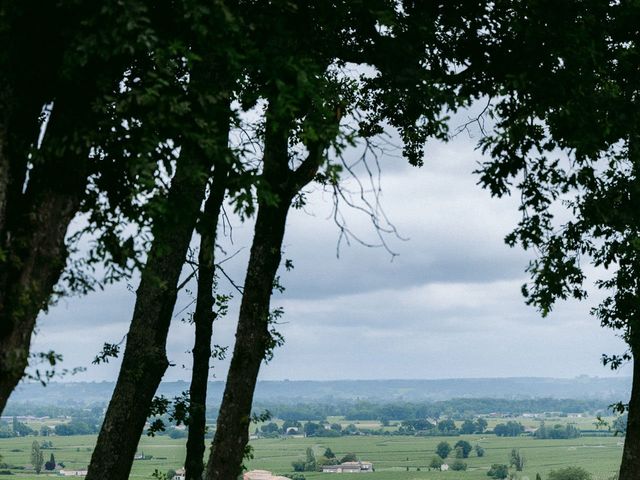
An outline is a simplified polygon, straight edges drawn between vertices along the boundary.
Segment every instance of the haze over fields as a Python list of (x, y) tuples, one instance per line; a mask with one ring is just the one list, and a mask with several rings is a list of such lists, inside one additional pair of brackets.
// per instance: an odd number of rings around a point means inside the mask
[[(436, 401), (457, 398), (487, 398), (510, 399), (546, 398), (600, 399), (610, 403), (625, 400), (629, 397), (631, 381), (630, 377), (610, 378), (581, 377), (572, 379), (532, 378), (511, 378), (412, 380), (380, 380), (376, 381), (356, 380), (334, 381), (262, 381), (258, 383), (255, 398), (257, 402), (265, 401), (294, 402), (302, 401), (321, 402), (340, 400), (399, 401)], [(109, 400), (114, 382), (75, 382), (71, 383), (52, 383), (45, 388), (33, 383), (20, 385), (10, 400), (14, 403), (29, 402), (41, 404), (87, 404)], [(179, 395), (189, 387), (187, 381), (163, 382), (158, 393), (170, 397)], [(218, 403), (222, 397), (224, 382), (209, 382), (209, 402)]]

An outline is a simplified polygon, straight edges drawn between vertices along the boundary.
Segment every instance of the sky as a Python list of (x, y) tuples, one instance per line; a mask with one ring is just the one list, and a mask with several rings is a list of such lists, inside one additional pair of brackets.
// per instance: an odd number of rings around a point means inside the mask
[[(524, 270), (533, 253), (506, 246), (503, 240), (519, 219), (517, 198), (493, 199), (477, 185), (478, 178), (473, 173), (483, 156), (474, 148), (480, 132), (462, 133), (447, 143), (431, 142), (427, 148), (424, 167), (411, 167), (394, 150), (381, 157), (381, 204), (401, 237), (385, 236), (390, 251), (356, 244), (338, 246), (339, 230), (331, 217), (333, 195), (316, 186), (308, 189), (306, 208), (289, 213), (283, 256), (293, 261), (295, 269), (281, 272), (281, 281), (287, 291), (273, 296), (272, 307), (283, 307), (285, 314), (279, 327), (286, 344), (276, 350), (273, 360), (261, 368), (261, 380), (406, 379), (538, 376), (555, 377), (631, 375), (628, 366), (615, 373), (600, 365), (601, 354), (622, 353), (625, 344), (610, 331), (602, 329), (589, 312), (599, 296), (596, 291), (585, 303), (561, 302), (549, 316), (542, 319), (533, 307), (526, 306), (519, 290), (527, 278)], [(64, 356), (63, 368), (86, 367), (86, 371), (63, 380), (74, 381), (115, 381), (119, 362), (95, 366), (90, 364), (104, 342), (118, 343), (126, 333), (133, 309), (136, 277), (127, 284), (119, 284), (81, 298), (65, 298), (39, 318), (32, 351), (55, 350)], [(168, 341), (168, 355), (172, 364), (164, 380), (189, 380), (190, 374), (189, 350), (193, 343), (193, 327), (182, 321), (192, 300), (184, 292), (178, 300), (175, 314)], [(245, 272), (253, 225), (230, 215), (232, 230), (226, 229), (222, 242), (227, 256), (238, 253), (223, 264), (226, 273), (241, 285)], [(214, 343), (233, 347), (239, 295), (234, 296), (228, 316), (215, 323)], [(348, 228), (368, 243), (376, 240), (375, 232), (368, 217), (341, 204)], [(211, 379), (223, 379), (229, 360), (214, 362)], [(234, 293), (232, 286), (222, 278), (220, 293)], [(465, 121), (464, 113), (453, 118), (452, 127)], [(347, 181), (343, 187), (353, 192), (357, 185)], [(348, 154), (355, 158), (362, 152), (356, 149)]]

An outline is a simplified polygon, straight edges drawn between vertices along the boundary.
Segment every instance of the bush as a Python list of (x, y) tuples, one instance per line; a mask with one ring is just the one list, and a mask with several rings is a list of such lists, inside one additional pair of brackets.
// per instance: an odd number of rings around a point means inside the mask
[(291, 463), (292, 467), (295, 472), (304, 472), (305, 470), (305, 462), (302, 460), (296, 460)]
[(496, 479), (503, 479), (507, 478), (509, 474), (508, 467), (506, 464), (493, 464), (486, 475)]
[(430, 468), (439, 469), (441, 468), (442, 463), (443, 463), (441, 458), (438, 456), (433, 456), (431, 460), (429, 466)]
[(465, 471), (467, 468), (467, 464), (461, 460), (457, 459), (450, 465), (450, 469), (456, 471)]
[(553, 470), (549, 473), (548, 480), (591, 480), (592, 478), (591, 474), (583, 468), (579, 467), (566, 467), (558, 470)]
[(350, 462), (354, 462), (359, 460), (358, 459), (357, 456), (353, 453), (347, 453), (340, 461), (340, 463)]
[(485, 452), (484, 448), (479, 445), (476, 445), (475, 447), (476, 455), (479, 457), (483, 457)]

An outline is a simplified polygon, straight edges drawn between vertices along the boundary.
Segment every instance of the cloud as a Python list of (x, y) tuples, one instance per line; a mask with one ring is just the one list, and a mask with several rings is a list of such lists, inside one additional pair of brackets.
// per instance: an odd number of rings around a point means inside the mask
[[(419, 170), (396, 158), (382, 158), (381, 199), (386, 213), (405, 240), (387, 236), (389, 247), (400, 255), (393, 259), (384, 249), (353, 244), (335, 253), (339, 232), (331, 218), (332, 196), (316, 186), (309, 191), (307, 208), (290, 212), (284, 244), (285, 257), (294, 260), (295, 270), (280, 273), (287, 292), (274, 296), (272, 305), (285, 307), (284, 323), (280, 327), (287, 341), (261, 373), (263, 379), (418, 378), (517, 376), (542, 376), (609, 375), (598, 361), (603, 352), (620, 352), (625, 346), (612, 332), (603, 330), (588, 314), (589, 303), (566, 302), (560, 305), (550, 318), (544, 319), (521, 299), (520, 286), (526, 279), (524, 270), (531, 254), (504, 246), (503, 238), (518, 221), (517, 198), (493, 199), (476, 185), (477, 179), (472, 173), (481, 155), (473, 149), (475, 141), (461, 135), (449, 144), (433, 143), (428, 146), (428, 162)], [(96, 367), (89, 364), (104, 342), (119, 342), (127, 330), (136, 296), (123, 284), (81, 298), (66, 299), (41, 318), (33, 349), (47, 350), (52, 348), (65, 355), (67, 368), (82, 364), (90, 368), (77, 379), (116, 379), (118, 362)], [(251, 241), (252, 222), (243, 223), (232, 216), (233, 244), (229, 236), (222, 239), (224, 251), (218, 258), (241, 252), (223, 265), (226, 273), (242, 284)], [(193, 329), (175, 316), (168, 344), (169, 358), (177, 365), (169, 370), (166, 379), (189, 379), (189, 350), (193, 343)], [(369, 218), (354, 210), (342, 208), (349, 228), (370, 243), (377, 239)], [(238, 306), (237, 296), (227, 317), (215, 325), (215, 342), (232, 347)], [(217, 378), (223, 378), (229, 360), (216, 365)], [(179, 298), (176, 311), (192, 302), (184, 292)], [(219, 286), (223, 292), (234, 292), (233, 287), (223, 278)], [(347, 181), (344, 187), (353, 190), (357, 187)]]

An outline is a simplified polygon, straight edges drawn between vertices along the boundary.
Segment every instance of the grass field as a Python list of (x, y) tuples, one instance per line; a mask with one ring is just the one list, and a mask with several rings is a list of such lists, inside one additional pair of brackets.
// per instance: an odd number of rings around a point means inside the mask
[[(536, 440), (529, 437), (509, 438), (499, 438), (492, 435), (466, 435), (458, 437), (359, 436), (324, 439), (314, 438), (259, 439), (251, 442), (254, 450), (254, 458), (246, 465), (251, 469), (264, 469), (279, 473), (291, 472), (291, 462), (304, 456), (307, 447), (312, 447), (319, 456), (328, 446), (340, 457), (349, 452), (356, 453), (360, 459), (373, 462), (376, 472), (365, 475), (371, 480), (455, 479), (468, 480), (488, 479), (486, 472), (492, 463), (507, 463), (511, 448), (519, 448), (526, 460), (524, 471), (520, 473), (520, 478), (534, 480), (537, 472), (544, 478), (550, 470), (572, 465), (579, 465), (591, 472), (596, 480), (606, 480), (615, 473), (619, 464), (622, 450), (622, 439), (618, 437), (585, 437), (569, 440)], [(162, 472), (181, 467), (185, 451), (185, 439), (173, 440), (165, 436), (152, 438), (143, 437), (138, 450), (154, 457), (150, 460), (138, 460), (134, 462), (131, 478), (150, 478), (155, 468)], [(485, 448), (485, 456), (479, 459), (472, 453), (468, 460), (468, 470), (464, 472), (444, 472), (428, 471), (427, 466), (434, 454), (436, 444), (443, 440), (453, 443), (460, 439), (465, 439), (473, 445), (479, 444)], [(43, 450), (46, 461), (52, 452), (58, 462), (62, 461), (68, 469), (86, 468), (96, 436), (48, 437), (54, 444), (53, 450)], [(29, 470), (31, 444), (35, 438), (42, 441), (45, 437), (27, 437), (0, 440), (0, 453), (4, 463), (25, 467), (25, 470), (13, 470), (14, 475), (5, 477), (17, 480), (28, 480), (58, 475), (42, 473), (38, 475)], [(305, 472), (307, 479), (326, 478), (329, 474)], [(339, 474), (350, 476), (354, 474)]]

